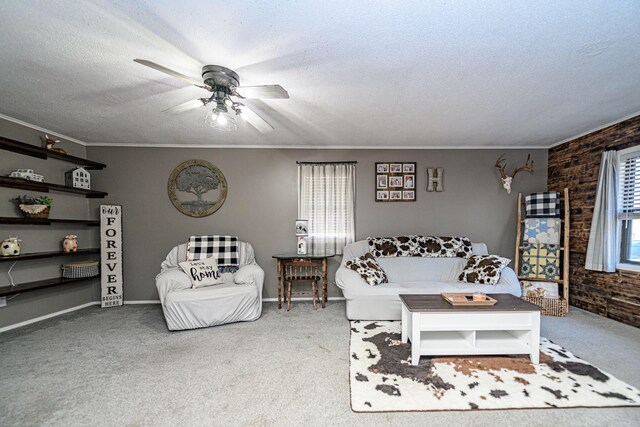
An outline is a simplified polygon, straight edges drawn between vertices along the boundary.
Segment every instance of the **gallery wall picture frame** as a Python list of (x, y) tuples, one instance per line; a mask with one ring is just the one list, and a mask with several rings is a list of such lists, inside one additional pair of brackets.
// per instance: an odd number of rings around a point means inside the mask
[(375, 202), (409, 202), (416, 201), (416, 192), (417, 166), (416, 162), (375, 162), (375, 176), (376, 182), (375, 187)]

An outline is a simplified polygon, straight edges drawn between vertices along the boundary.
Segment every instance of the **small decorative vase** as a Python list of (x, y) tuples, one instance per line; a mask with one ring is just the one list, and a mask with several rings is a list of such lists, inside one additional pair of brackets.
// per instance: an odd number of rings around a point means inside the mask
[(21, 249), (20, 244), (21, 240), (16, 237), (9, 237), (3, 241), (0, 245), (0, 256), (16, 256), (20, 254)]
[(64, 237), (63, 246), (63, 251), (66, 253), (76, 252), (78, 247), (77, 236), (75, 235), (68, 235)]

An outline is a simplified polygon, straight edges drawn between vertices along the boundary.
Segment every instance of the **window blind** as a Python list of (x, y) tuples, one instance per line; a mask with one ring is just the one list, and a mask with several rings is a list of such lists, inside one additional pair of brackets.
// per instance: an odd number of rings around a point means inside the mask
[(625, 220), (640, 219), (640, 148), (620, 157), (619, 206), (619, 219)]
[(355, 231), (355, 164), (298, 164), (298, 219), (305, 219), (309, 221), (309, 234), (307, 246), (310, 253), (332, 253), (341, 254), (345, 245), (354, 241)]

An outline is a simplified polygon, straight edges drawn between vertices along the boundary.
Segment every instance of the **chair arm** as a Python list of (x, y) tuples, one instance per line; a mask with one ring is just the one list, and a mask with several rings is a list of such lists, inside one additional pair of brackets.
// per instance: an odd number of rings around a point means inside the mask
[(251, 264), (240, 267), (234, 275), (234, 282), (237, 284), (252, 284), (256, 285), (259, 289), (259, 293), (261, 296), (264, 280), (265, 274), (263, 270), (259, 265), (255, 264)]
[(189, 277), (179, 268), (170, 268), (161, 273), (156, 276), (156, 286), (161, 303), (164, 304), (164, 301), (167, 294), (174, 291), (188, 289), (192, 287)]

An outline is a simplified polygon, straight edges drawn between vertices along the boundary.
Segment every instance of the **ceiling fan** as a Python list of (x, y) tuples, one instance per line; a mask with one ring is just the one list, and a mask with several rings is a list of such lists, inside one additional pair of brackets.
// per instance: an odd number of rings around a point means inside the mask
[(265, 133), (272, 131), (273, 127), (256, 113), (247, 106), (231, 98), (248, 99), (256, 98), (267, 99), (289, 99), (289, 93), (279, 85), (241, 86), (238, 74), (232, 70), (218, 65), (205, 65), (202, 69), (202, 81), (190, 77), (150, 61), (142, 59), (133, 59), (138, 63), (183, 80), (195, 86), (211, 92), (210, 96), (188, 101), (163, 111), (172, 114), (179, 114), (192, 109), (214, 103), (215, 107), (206, 114), (205, 123), (218, 130), (231, 131), (237, 129), (237, 123), (231, 112), (242, 117), (259, 131)]

